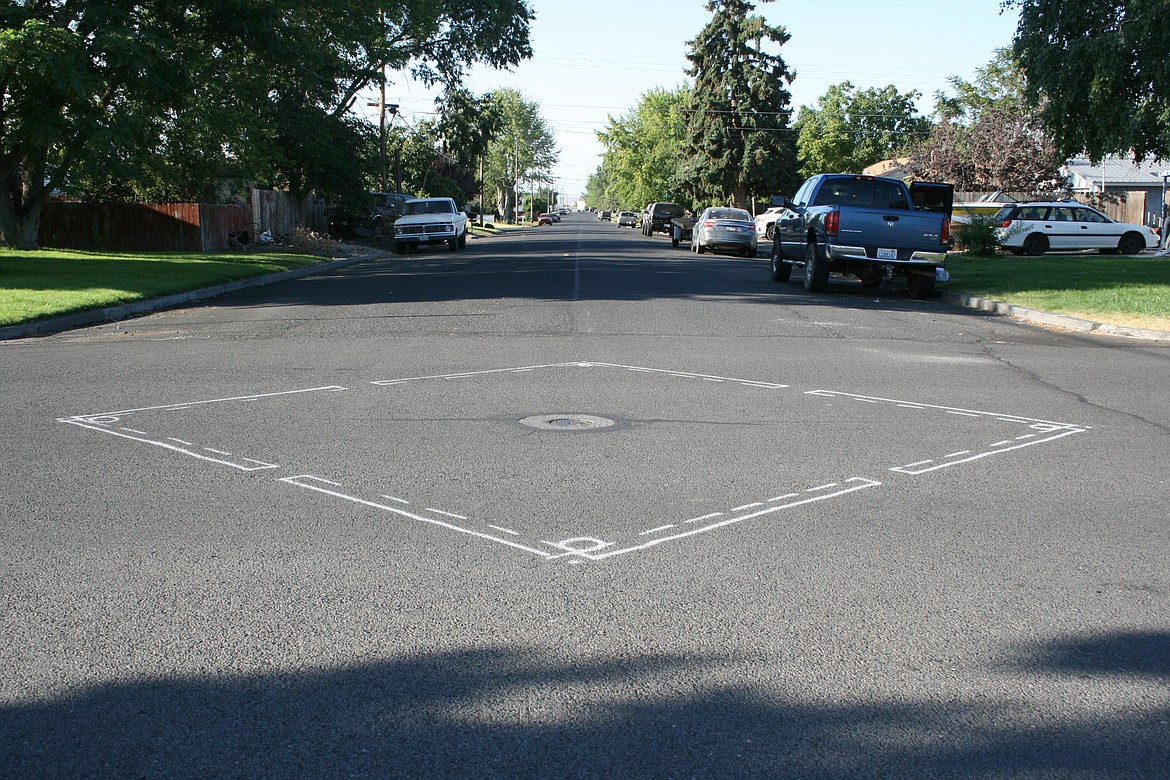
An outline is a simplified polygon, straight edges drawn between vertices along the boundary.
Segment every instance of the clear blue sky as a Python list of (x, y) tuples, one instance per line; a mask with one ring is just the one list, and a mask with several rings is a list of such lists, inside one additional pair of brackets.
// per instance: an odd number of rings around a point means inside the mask
[[(687, 44), (710, 19), (705, 0), (530, 0), (536, 16), (530, 30), (534, 57), (510, 72), (476, 68), (464, 84), (477, 95), (505, 85), (519, 89), (527, 99), (539, 103), (560, 147), (560, 162), (553, 171), (566, 198), (576, 198), (598, 165), (603, 148), (593, 133), (605, 127), (610, 116), (623, 116), (652, 87), (672, 88), (685, 82)], [(902, 0), (888, 3), (859, 0), (779, 0), (770, 4), (757, 1), (755, 12), (772, 24), (785, 27), (792, 39), (778, 51), (797, 76), (791, 87), (793, 109), (812, 104), (834, 84), (847, 80), (861, 88), (894, 85), (901, 91), (918, 90), (923, 96), (918, 103), (920, 114), (932, 112), (934, 92), (947, 89), (950, 75), (972, 80), (975, 69), (988, 64), (995, 49), (1010, 45), (1018, 18), (1017, 12), (1001, 13), (999, 0)], [(387, 100), (401, 104), (402, 119), (409, 122), (434, 112), (434, 93), (402, 76), (389, 86)]]

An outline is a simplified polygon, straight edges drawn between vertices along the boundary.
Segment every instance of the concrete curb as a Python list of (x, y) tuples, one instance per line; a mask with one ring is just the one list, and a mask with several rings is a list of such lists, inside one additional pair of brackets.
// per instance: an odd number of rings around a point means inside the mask
[(276, 273), (249, 278), (201, 289), (130, 303), (48, 318), (24, 324), (0, 328), (0, 340), (9, 340), (29, 337), (50, 335), (68, 330), (122, 320), (184, 305), (244, 289), (292, 280), (387, 256), (385, 252), (348, 257)]
[(1087, 333), (1126, 337), (1136, 339), (1158, 341), (1170, 341), (1170, 332), (1127, 327), (1107, 324), (1060, 314), (1053, 313), (954, 292), (942, 291), (941, 298), (947, 303), (1009, 317), (1033, 324)]

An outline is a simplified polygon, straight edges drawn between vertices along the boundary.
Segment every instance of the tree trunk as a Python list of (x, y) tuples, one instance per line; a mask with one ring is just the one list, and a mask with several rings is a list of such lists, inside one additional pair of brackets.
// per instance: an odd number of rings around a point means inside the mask
[(0, 187), (0, 239), (6, 247), (22, 250), (33, 250), (38, 248), (39, 221), (44, 200), (44, 196), (30, 198), (26, 201), (22, 178), (18, 172), (8, 177), (8, 186)]

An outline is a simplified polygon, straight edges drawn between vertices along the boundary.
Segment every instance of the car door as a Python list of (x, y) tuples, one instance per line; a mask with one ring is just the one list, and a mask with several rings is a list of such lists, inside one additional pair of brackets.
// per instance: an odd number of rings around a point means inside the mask
[(1085, 243), (1080, 226), (1077, 221), (1077, 208), (1062, 206), (1049, 209), (1048, 218), (1044, 224), (1044, 231), (1048, 237), (1050, 248), (1057, 250), (1066, 250), (1083, 248)]
[(1078, 247), (1088, 249), (1099, 249), (1104, 248), (1111, 249), (1116, 247), (1124, 230), (1124, 226), (1114, 222), (1091, 208), (1083, 207), (1074, 209), (1079, 230)]
[(806, 237), (803, 221), (803, 212), (807, 206), (810, 195), (819, 179), (815, 177), (806, 181), (798, 190), (791, 202), (785, 203), (782, 211), (777, 217), (775, 239), (780, 242), (781, 254), (785, 257), (793, 259), (803, 259)]

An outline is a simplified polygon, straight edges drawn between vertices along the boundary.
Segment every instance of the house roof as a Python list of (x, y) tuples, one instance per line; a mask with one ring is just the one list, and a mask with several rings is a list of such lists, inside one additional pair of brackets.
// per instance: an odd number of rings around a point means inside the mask
[(1100, 188), (1103, 179), (1106, 186), (1131, 186), (1160, 187), (1162, 183), (1162, 172), (1170, 171), (1170, 160), (1157, 161), (1148, 159), (1140, 163), (1136, 163), (1128, 157), (1106, 157), (1096, 164), (1091, 163), (1088, 158), (1079, 157), (1069, 160), (1061, 169), (1068, 177), (1073, 190)]

